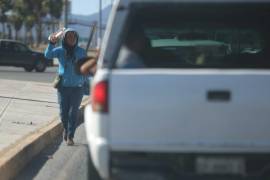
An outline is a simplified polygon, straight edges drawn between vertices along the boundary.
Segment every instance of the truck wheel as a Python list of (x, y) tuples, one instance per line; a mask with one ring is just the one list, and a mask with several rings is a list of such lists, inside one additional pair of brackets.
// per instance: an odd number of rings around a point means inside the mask
[(93, 164), (90, 154), (88, 152), (88, 180), (102, 180)]
[(44, 72), (46, 69), (46, 62), (41, 60), (38, 60), (35, 66), (35, 70), (38, 72)]
[(34, 67), (29, 65), (27, 66), (25, 66), (24, 69), (26, 72), (30, 72), (33, 71)]

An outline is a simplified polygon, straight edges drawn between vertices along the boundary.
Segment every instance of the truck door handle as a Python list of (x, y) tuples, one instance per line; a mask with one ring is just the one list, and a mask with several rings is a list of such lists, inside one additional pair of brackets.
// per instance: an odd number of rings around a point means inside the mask
[(207, 93), (207, 97), (208, 101), (219, 102), (226, 102), (231, 100), (231, 95), (230, 91), (226, 90), (209, 90)]

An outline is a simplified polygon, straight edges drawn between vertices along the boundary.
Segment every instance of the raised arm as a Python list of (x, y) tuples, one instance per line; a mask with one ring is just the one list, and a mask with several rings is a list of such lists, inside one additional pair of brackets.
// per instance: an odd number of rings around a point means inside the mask
[(55, 45), (60, 38), (63, 32), (64, 32), (62, 29), (61, 31), (54, 33), (50, 34), (49, 38), (48, 36), (49, 43), (46, 49), (44, 54), (46, 58), (50, 59), (58, 57), (58, 51), (56, 47), (55, 49)]
[(49, 43), (46, 49), (44, 54), (46, 58), (50, 59), (58, 57), (57, 48), (54, 47), (56, 46), (51, 43)]

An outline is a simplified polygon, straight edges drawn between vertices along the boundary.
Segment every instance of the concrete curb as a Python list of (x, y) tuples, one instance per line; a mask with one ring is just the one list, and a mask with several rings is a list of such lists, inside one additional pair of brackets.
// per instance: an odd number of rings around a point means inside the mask
[[(33, 132), (22, 138), (15, 144), (10, 146), (5, 152), (1, 152), (0, 157), (0, 180), (9, 180), (15, 177), (25, 166), (29, 162), (37, 155), (46, 147), (53, 142), (57, 136), (59, 136), (63, 131), (61, 122), (57, 116), (56, 118), (49, 123), (45, 126)], [(79, 108), (81, 112), (88, 102), (88, 100), (84, 100)]]

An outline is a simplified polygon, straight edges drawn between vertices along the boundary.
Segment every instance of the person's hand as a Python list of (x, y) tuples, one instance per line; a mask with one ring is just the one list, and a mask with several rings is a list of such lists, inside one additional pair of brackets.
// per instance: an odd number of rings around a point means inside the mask
[(51, 36), (50, 34), (48, 40), (53, 44), (58, 43), (56, 42), (60, 39), (57, 37), (56, 38), (56, 33), (52, 33)]
[(80, 68), (80, 73), (84, 75), (86, 75), (90, 73), (90, 74), (94, 75), (96, 73), (97, 59), (92, 57), (93, 58), (89, 57), (86, 62), (81, 65)]
[(65, 28), (63, 28), (59, 30), (58, 31), (53, 33), (49, 35), (48, 40), (53, 44), (57, 43), (57, 42), (61, 37), (63, 34), (65, 30)]
[(97, 61), (98, 60), (100, 53), (100, 49), (96, 49), (96, 53), (94, 57)]

